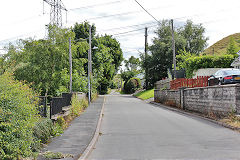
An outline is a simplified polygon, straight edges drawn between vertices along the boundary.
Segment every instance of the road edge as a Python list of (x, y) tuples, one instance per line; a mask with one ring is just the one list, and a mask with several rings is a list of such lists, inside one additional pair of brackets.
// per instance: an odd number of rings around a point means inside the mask
[(195, 117), (206, 120), (207, 121), (209, 121), (218, 125), (222, 126), (226, 128), (232, 129), (232, 130), (240, 132), (240, 128), (236, 127), (234, 127), (223, 122), (222, 122), (215, 120), (205, 117), (204, 117), (200, 115), (184, 111), (185, 110), (180, 110), (175, 108), (169, 107), (160, 103), (155, 102), (151, 101), (153, 102), (148, 102), (151, 104), (162, 108), (165, 109), (176, 112), (178, 112), (178, 113), (190, 116)]
[(92, 151), (95, 145), (98, 140), (100, 133), (101, 124), (103, 116), (104, 109), (105, 105), (105, 102), (106, 96), (104, 96), (103, 104), (102, 107), (99, 118), (96, 128), (94, 135), (91, 141), (88, 145), (87, 147), (81, 155), (77, 160), (86, 160)]

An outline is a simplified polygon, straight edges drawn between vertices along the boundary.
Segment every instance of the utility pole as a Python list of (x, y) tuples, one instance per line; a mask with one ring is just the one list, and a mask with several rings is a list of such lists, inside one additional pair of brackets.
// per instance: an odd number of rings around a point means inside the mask
[(148, 29), (146, 26), (145, 31), (145, 68), (146, 66), (145, 71), (145, 86), (147, 90), (148, 88), (148, 79), (147, 81), (148, 73), (148, 68), (147, 63), (148, 65), (147, 60), (147, 55), (148, 57), (147, 53), (148, 43), (147, 44), (148, 33)]
[[(50, 15), (50, 24), (55, 25), (58, 27), (61, 27), (62, 25), (62, 15), (61, 10), (65, 10), (67, 13), (67, 10), (61, 0), (42, 0), (51, 6)], [(44, 5), (43, 8), (44, 10)], [(43, 12), (44, 14), (44, 11)]]
[(173, 19), (171, 19), (171, 23), (172, 35), (172, 43), (173, 57), (174, 72), (174, 80), (176, 77), (176, 61), (175, 46), (174, 31)]
[(71, 37), (69, 37), (69, 63), (70, 69), (69, 67), (70, 77), (70, 85), (69, 88), (71, 94), (72, 92), (72, 59), (71, 46)]
[(91, 55), (91, 25), (89, 25), (89, 47), (88, 62), (88, 100), (90, 105), (91, 101), (91, 73), (92, 75), (91, 71), (92, 73), (91, 68), (92, 64), (91, 63), (91, 58), (92, 60)]

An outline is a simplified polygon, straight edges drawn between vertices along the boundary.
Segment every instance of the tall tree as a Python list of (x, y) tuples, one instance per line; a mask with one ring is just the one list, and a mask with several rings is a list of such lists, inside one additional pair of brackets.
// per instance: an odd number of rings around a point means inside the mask
[[(111, 81), (119, 68), (120, 65), (123, 60), (123, 55), (122, 51), (120, 47), (120, 44), (116, 39), (109, 35), (99, 36), (94, 36), (96, 31), (96, 27), (92, 24), (92, 47), (99, 47), (96, 50), (92, 48), (92, 62), (94, 79), (95, 83), (95, 87), (99, 87), (98, 88), (101, 93), (106, 93)], [(89, 34), (89, 22), (85, 22), (80, 24), (76, 23), (72, 29), (75, 33), (76, 37), (75, 39), (77, 40), (80, 38), (88, 38)], [(88, 50), (86, 50), (86, 47), (82, 47), (82, 46), (86, 46), (82, 43), (81, 44), (77, 49), (77, 56), (79, 60), (80, 58), (82, 63), (83, 62), (87, 62), (88, 55)], [(88, 70), (88, 67), (87, 63), (83, 65), (86, 74)], [(82, 49), (85, 48), (84, 50)]]
[(132, 71), (137, 71), (138, 67), (140, 66), (140, 62), (139, 58), (134, 58), (136, 57), (132, 56), (127, 60), (124, 60), (125, 66), (127, 70)]
[(120, 43), (114, 38), (113, 37), (108, 35), (104, 35), (99, 37), (99, 36), (94, 40), (93, 45), (98, 47), (98, 49), (93, 51), (93, 65), (94, 73), (99, 79), (99, 89), (100, 93), (107, 93), (107, 90), (113, 79), (114, 75), (116, 75), (118, 69), (123, 59), (123, 55), (122, 51), (120, 47)]
[(97, 41), (93, 41), (96, 42), (92, 44), (95, 46), (98, 46), (98, 44), (102, 44), (110, 49), (109, 52), (109, 53), (113, 59), (112, 65), (113, 64), (114, 66), (116, 71), (118, 70), (120, 66), (122, 61), (123, 61), (123, 55), (122, 50), (120, 46), (120, 43), (114, 38), (110, 35), (103, 35), (105, 36), (96, 37)]
[(68, 53), (68, 41), (65, 40), (69, 37), (73, 37), (74, 35), (70, 30), (66, 29), (60, 29), (55, 26), (49, 26), (49, 36), (47, 40), (26, 40), (22, 41), (24, 48), (20, 56), (22, 57), (21, 60), (22, 65), (15, 70), (15, 75), (17, 79), (26, 81), (32, 83), (32, 87), (40, 91), (41, 91), (42, 95), (47, 94), (56, 95), (56, 91), (61, 85), (61, 73), (64, 68), (69, 68)]
[(190, 20), (187, 20), (186, 24), (183, 27), (179, 28), (179, 29), (178, 33), (184, 37), (186, 41), (186, 45), (184, 49), (188, 52), (198, 55), (199, 55), (199, 53), (203, 51), (207, 45), (207, 42), (208, 38), (204, 36), (205, 30), (205, 28), (200, 24), (192, 24), (194, 23)]
[(227, 49), (227, 54), (229, 54), (234, 55), (238, 52), (239, 48), (236, 44), (235, 39), (232, 37), (231, 36)]
[[(170, 21), (166, 20), (163, 20), (160, 25), (158, 29), (155, 31), (156, 37), (154, 37), (153, 41), (153, 45), (150, 46), (149, 49), (151, 53), (147, 58), (148, 66), (144, 67), (148, 67), (149, 75), (144, 78), (148, 79), (149, 84), (149, 88), (153, 88), (156, 81), (161, 79), (167, 77), (167, 71), (168, 69), (172, 69), (172, 62), (173, 58), (172, 51), (171, 45), (172, 47), (172, 36), (171, 32)], [(186, 43), (185, 39), (179, 34), (175, 31), (175, 43), (176, 53), (184, 47)]]
[[(84, 39), (85, 39), (89, 38), (89, 29), (90, 23), (87, 21), (86, 21), (82, 23), (75, 23), (73, 28), (72, 29), (72, 30), (75, 34), (75, 40)], [(95, 36), (96, 32), (96, 28), (94, 24), (91, 25), (91, 29), (92, 39)]]
[[(149, 73), (147, 77), (145, 77), (150, 83), (150, 88), (152, 88), (153, 87), (155, 82), (163, 78), (167, 77), (167, 73), (168, 69), (172, 70), (173, 66), (172, 59), (173, 61), (172, 46), (172, 41), (171, 32), (170, 21), (166, 20), (163, 20), (156, 31), (155, 30), (156, 37), (153, 38), (153, 45), (150, 46), (149, 49), (151, 53), (148, 57), (147, 60), (147, 66), (142, 65), (144, 69), (144, 67), (148, 67)], [(185, 51), (192, 50), (191, 51), (196, 54), (200, 54), (198, 53), (203, 50), (206, 45), (207, 38), (205, 38), (203, 34), (204, 34), (205, 29), (200, 25), (194, 25), (191, 21), (187, 21), (187, 23), (182, 27), (177, 29), (176, 28), (174, 33), (176, 54), (177, 55), (182, 51), (187, 50)]]

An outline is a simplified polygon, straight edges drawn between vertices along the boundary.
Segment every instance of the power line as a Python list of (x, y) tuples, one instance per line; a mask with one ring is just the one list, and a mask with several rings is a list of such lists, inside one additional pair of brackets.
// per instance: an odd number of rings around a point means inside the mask
[[(40, 46), (50, 46), (58, 44), (67, 43), (70, 41), (66, 40), (64, 41), (57, 42), (45, 44), (34, 44), (27, 46), (25, 44), (24, 48), (28, 48)], [(80, 38), (79, 39), (73, 40), (71, 41), (77, 42), (81, 41), (85, 41), (89, 39), (89, 38), (84, 39)], [(9, 50), (6, 48), (0, 48), (0, 50)], [(23, 49), (20, 47), (14, 47), (17, 49)]]
[[(117, 17), (126, 15), (138, 13), (139, 13), (143, 12), (139, 10), (135, 11), (120, 13), (114, 14), (101, 16), (95, 17), (91, 17), (86, 19), (86, 20), (90, 20), (99, 19), (113, 17)], [(167, 8), (170, 6), (163, 7), (162, 6), (158, 7), (151, 8), (148, 10), (153, 10), (161, 8)]]
[[(141, 28), (129, 31), (119, 33), (113, 34), (111, 35), (116, 36), (124, 34), (127, 34), (133, 32), (134, 32), (145, 29), (145, 27), (143, 28)], [(156, 25), (148, 26), (149, 27), (153, 27), (158, 25), (159, 24), (154, 24)]]
[(157, 19), (144, 8), (137, 0), (134, 1), (147, 13), (157, 22), (160, 23)]
[(107, 29), (101, 30), (97, 32), (101, 32), (115, 30), (119, 30), (129, 28), (140, 26), (146, 25), (149, 24), (153, 24), (157, 22), (152, 22), (154, 21), (150, 22), (147, 22), (145, 23), (132, 25), (120, 27)]
[(74, 8), (70, 9), (70, 11), (82, 9), (86, 9), (91, 8), (102, 6), (114, 4), (119, 3), (123, 1), (127, 1), (125, 0), (120, 0), (122, 1), (119, 0), (117, 1), (110, 2), (104, 3), (103, 3), (92, 5), (82, 7), (76, 8)]

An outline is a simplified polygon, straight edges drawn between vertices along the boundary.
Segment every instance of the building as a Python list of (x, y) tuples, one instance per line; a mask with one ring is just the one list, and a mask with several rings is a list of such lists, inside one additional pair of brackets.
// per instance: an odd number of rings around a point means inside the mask
[(238, 54), (239, 56), (239, 57), (238, 57), (232, 62), (231, 66), (237, 69), (240, 69), (240, 54), (240, 50), (235, 54)]

